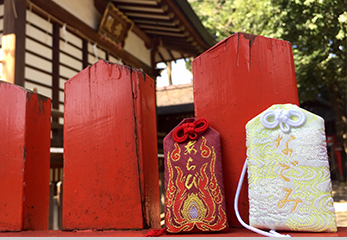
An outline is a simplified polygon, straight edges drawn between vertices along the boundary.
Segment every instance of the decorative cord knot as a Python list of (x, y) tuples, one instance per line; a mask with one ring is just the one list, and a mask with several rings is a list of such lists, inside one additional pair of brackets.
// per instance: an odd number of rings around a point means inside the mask
[[(284, 133), (288, 133), (291, 129), (291, 127), (298, 127), (302, 125), (305, 121), (305, 114), (301, 111), (292, 109), (290, 110), (285, 110), (277, 109), (275, 110), (269, 110), (264, 113), (261, 118), (261, 123), (262, 123), (264, 127), (272, 129), (277, 127), (279, 125), (281, 129)], [(293, 116), (297, 118), (295, 120), (291, 119), (292, 115)], [(273, 117), (274, 119), (269, 120), (270, 117)]]
[(172, 136), (175, 141), (179, 143), (186, 141), (188, 137), (192, 140), (194, 140), (198, 137), (197, 133), (200, 133), (206, 131), (209, 126), (208, 122), (206, 119), (200, 118), (202, 119), (198, 119), (193, 122), (191, 122), (185, 123), (179, 126), (173, 131)]
[(279, 122), (287, 123), (287, 122), (290, 117), (289, 111), (287, 110), (282, 110), (275, 112), (275, 119), (278, 119)]
[(184, 123), (186, 124), (182, 124), (183, 130), (185, 135), (186, 134), (191, 134), (195, 136), (196, 135), (195, 130), (195, 124), (193, 123)]

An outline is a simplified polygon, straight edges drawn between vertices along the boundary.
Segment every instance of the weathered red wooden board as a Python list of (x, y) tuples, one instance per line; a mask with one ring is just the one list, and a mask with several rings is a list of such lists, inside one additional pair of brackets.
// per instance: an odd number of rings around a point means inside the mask
[(51, 103), (50, 99), (37, 94), (15, 85), (0, 81), (0, 100), (1, 104), (0, 125), (0, 212), (0, 231), (39, 230), (48, 230), (49, 179), (50, 159), (50, 121)]
[[(291, 44), (285, 41), (242, 33), (236, 33), (205, 52), (193, 61), (194, 93), (195, 114), (197, 118), (206, 118), (212, 127), (221, 133), (222, 142), (223, 169), (229, 226), (236, 227), (240, 226), (235, 214), (233, 204), (236, 190), (240, 175), (246, 156), (246, 137), (245, 126), (248, 121), (275, 103), (288, 103), (299, 104)], [(248, 222), (248, 203), (247, 184), (244, 184), (240, 197), (239, 204), (240, 214), (244, 221)]]
[(155, 101), (155, 85), (153, 80), (141, 72), (127, 67), (102, 61), (99, 62), (85, 69), (65, 83), (64, 144), (63, 221), (63, 229), (142, 229), (148, 226), (155, 227), (160, 227), (158, 166), (156, 128)]
[(137, 119), (136, 124), (137, 142), (139, 157), (142, 161), (139, 161), (140, 167), (140, 173), (143, 192), (142, 200), (145, 205), (145, 215), (146, 225), (159, 228), (160, 226), (160, 208), (159, 185), (158, 156), (157, 141), (156, 107), (155, 94), (155, 82), (148, 76), (135, 70), (132, 73), (135, 115)]

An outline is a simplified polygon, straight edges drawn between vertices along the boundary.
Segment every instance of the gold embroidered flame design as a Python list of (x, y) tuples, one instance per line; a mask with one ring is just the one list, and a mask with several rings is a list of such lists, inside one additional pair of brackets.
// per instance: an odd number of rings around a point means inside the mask
[[(176, 233), (183, 231), (190, 231), (194, 228), (204, 231), (218, 231), (225, 228), (227, 219), (226, 214), (222, 207), (223, 196), (215, 174), (216, 156), (215, 150), (212, 145), (212, 149), (206, 145), (207, 140), (203, 137), (203, 141), (200, 146), (201, 155), (208, 156), (212, 155), (211, 161), (208, 161), (198, 168), (196, 164), (192, 165), (193, 159), (189, 157), (186, 164), (172, 166), (171, 161), (176, 161), (181, 158), (177, 154), (179, 147), (175, 142), (175, 148), (172, 153), (167, 155), (167, 167), (169, 174), (169, 178), (166, 193), (166, 228), (168, 232)], [(180, 167), (185, 166), (188, 173), (185, 174)], [(173, 179), (173, 169), (176, 169), (176, 180)], [(206, 170), (210, 170), (211, 178), (208, 177)], [(194, 148), (194, 143), (190, 145), (190, 150)], [(192, 150), (192, 156), (195, 154)]]
[(218, 203), (221, 203), (223, 199), (223, 198), (220, 187), (218, 186), (216, 177), (215, 173), (215, 169), (216, 155), (214, 149), (214, 147), (212, 147), (213, 151), (212, 155), (212, 159), (210, 167), (211, 174), (212, 176), (210, 184), (210, 188), (215, 201)]
[(180, 159), (180, 155), (181, 151), (180, 147), (179, 147), (177, 142), (174, 143), (175, 149), (172, 151), (171, 156), (172, 160), (174, 161), (178, 161)]
[(207, 158), (210, 156), (211, 152), (210, 148), (206, 145), (207, 140), (206, 139), (206, 138), (202, 136), (203, 141), (202, 142), (200, 146), (201, 154), (202, 157)]
[(176, 191), (176, 187), (174, 185), (173, 180), (172, 182), (173, 176), (173, 171), (169, 156), (169, 154), (168, 152), (167, 159), (167, 164), (169, 175), (169, 180), (166, 192), (166, 206), (171, 207), (172, 205), (173, 200), (175, 191)]

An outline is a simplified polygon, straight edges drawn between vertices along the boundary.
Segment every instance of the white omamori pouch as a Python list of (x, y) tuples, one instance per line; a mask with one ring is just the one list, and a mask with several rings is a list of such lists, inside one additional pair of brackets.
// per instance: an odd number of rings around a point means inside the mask
[[(243, 226), (260, 234), (273, 237), (290, 236), (279, 234), (274, 230), (314, 232), (337, 232), (335, 210), (333, 204), (332, 191), (324, 125), (324, 119), (293, 104), (275, 104), (249, 121), (246, 125), (246, 135), (247, 157), (242, 171), (235, 198), (234, 207), (238, 219)], [(248, 170), (249, 220), (250, 226), (243, 222), (238, 212), (238, 199), (246, 169)], [(270, 233), (258, 229), (271, 229)]]

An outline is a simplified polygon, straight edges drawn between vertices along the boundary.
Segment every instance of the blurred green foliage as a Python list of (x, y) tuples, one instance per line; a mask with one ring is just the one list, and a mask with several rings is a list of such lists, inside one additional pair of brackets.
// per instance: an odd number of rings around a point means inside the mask
[(290, 42), (293, 46), (293, 50), (300, 101), (312, 100), (319, 96), (329, 100), (327, 93), (326, 86), (327, 82), (337, 82), (340, 87), (341, 92), (344, 102), (346, 102), (347, 77), (346, 62), (347, 34), (347, 0), (341, 0), (224, 0), (188, 0), (192, 7), (199, 17), (205, 27), (210, 33), (218, 41), (222, 40), (235, 32), (244, 32), (274, 38), (286, 40)]
[(236, 32), (244, 32), (288, 41), (292, 43), (298, 90), (300, 103), (320, 97), (329, 101), (334, 114), (336, 131), (339, 139), (344, 142), (346, 152), (347, 150), (346, 117), (347, 73), (346, 51), (347, 45), (347, 0), (188, 0), (194, 10), (207, 30), (219, 41)]

